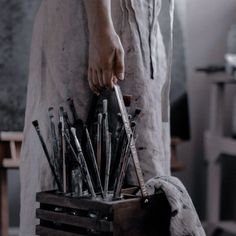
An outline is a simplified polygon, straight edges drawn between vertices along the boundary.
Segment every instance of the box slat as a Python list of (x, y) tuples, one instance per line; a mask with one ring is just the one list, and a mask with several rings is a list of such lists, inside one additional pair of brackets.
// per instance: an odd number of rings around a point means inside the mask
[(41, 193), (37, 193), (36, 197), (36, 201), (45, 204), (58, 206), (76, 209), (81, 210), (93, 210), (93, 209), (101, 211), (101, 213), (107, 214), (111, 213), (110, 210), (119, 208), (124, 207), (124, 208), (132, 204), (136, 205), (140, 205), (141, 203), (140, 197), (134, 196), (133, 197), (133, 198), (129, 197), (128, 199), (124, 199), (115, 201), (108, 201), (106, 202), (99, 199), (80, 198), (76, 198), (67, 196), (62, 195), (64, 194), (59, 194), (54, 191), (49, 191)]
[(82, 234), (66, 232), (61, 230), (48, 228), (48, 227), (37, 225), (36, 228), (36, 235), (45, 236), (87, 236), (83, 234)]
[(87, 217), (76, 216), (70, 215), (66, 213), (62, 213), (45, 210), (40, 209), (36, 209), (36, 217), (42, 220), (56, 222), (60, 224), (72, 225), (77, 227), (86, 228), (102, 232), (112, 232), (113, 230), (113, 226), (112, 222), (107, 221), (100, 219), (91, 218)]
[(64, 207), (69, 208), (81, 210), (90, 210), (95, 209), (100, 211), (104, 213), (109, 213), (110, 207), (108, 204), (105, 204), (101, 201), (97, 201), (95, 200), (91, 201), (91, 199), (76, 198), (70, 197), (66, 197), (62, 194), (55, 194), (55, 192), (51, 191), (47, 192), (41, 193), (37, 193), (36, 198), (37, 202), (38, 202), (51, 205)]
[(44, 236), (44, 235), (71, 236), (84, 234), (84, 236), (94, 235), (107, 236), (151, 236), (156, 235), (165, 236), (169, 236), (169, 229), (171, 210), (164, 193), (160, 193), (150, 196), (148, 204), (144, 204), (140, 197), (130, 195), (118, 201), (104, 201), (100, 199), (78, 198), (74, 198), (70, 196), (66, 196), (55, 191), (37, 193), (37, 200), (40, 204), (40, 208), (37, 212), (37, 216), (40, 220), (40, 225), (42, 228), (37, 227), (37, 235)]

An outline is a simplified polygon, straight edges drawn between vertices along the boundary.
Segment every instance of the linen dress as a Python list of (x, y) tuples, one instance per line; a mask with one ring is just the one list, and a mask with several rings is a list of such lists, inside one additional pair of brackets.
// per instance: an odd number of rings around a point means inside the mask
[[(20, 172), (21, 182), (20, 236), (30, 236), (35, 235), (35, 225), (37, 221), (35, 217), (35, 209), (38, 205), (35, 200), (36, 191), (54, 189), (54, 182), (50, 169), (35, 131), (31, 123), (36, 118), (39, 122), (41, 131), (46, 143), (50, 143), (49, 124), (47, 109), (52, 106), (57, 109), (61, 105), (67, 106), (65, 100), (69, 97), (74, 99), (75, 105), (81, 119), (86, 121), (91, 100), (93, 95), (87, 82), (88, 52), (89, 41), (86, 11), (82, 0), (43, 0), (35, 21), (32, 43), (25, 123), (23, 149), (22, 147)], [(137, 143), (137, 149), (145, 181), (157, 176), (170, 176), (170, 143), (168, 109), (168, 100), (169, 82), (167, 56), (158, 21), (158, 17), (161, 7), (161, 0), (112, 0), (112, 18), (117, 33), (120, 37), (125, 53), (125, 81), (120, 82), (122, 92), (133, 96), (132, 108), (138, 107), (142, 109), (142, 116), (137, 129), (138, 138)], [(130, 182), (134, 182), (135, 178), (130, 175)]]

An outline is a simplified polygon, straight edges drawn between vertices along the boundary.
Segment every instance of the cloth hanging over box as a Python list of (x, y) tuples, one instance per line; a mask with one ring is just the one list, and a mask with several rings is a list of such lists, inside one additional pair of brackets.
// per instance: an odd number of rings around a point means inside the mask
[(185, 235), (194, 236), (204, 236), (206, 235), (203, 229), (191, 199), (186, 189), (179, 179), (169, 176), (163, 176), (161, 177), (157, 177), (150, 180), (146, 183), (147, 190), (151, 196), (153, 194), (160, 190), (164, 192), (169, 203), (171, 208), (170, 232), (170, 236), (187, 236)]

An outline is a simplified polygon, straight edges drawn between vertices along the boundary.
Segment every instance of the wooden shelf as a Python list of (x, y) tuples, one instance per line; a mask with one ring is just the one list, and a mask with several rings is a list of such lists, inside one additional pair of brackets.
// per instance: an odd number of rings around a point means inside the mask
[(0, 132), (0, 141), (9, 141), (22, 142), (23, 138), (23, 133), (21, 132)]
[(20, 160), (18, 159), (15, 160), (8, 158), (4, 159), (3, 158), (2, 166), (3, 168), (10, 169), (17, 169), (19, 168)]

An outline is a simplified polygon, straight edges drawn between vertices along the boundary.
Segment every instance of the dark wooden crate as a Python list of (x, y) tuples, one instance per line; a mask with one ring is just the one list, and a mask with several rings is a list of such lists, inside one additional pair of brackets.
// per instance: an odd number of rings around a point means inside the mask
[(99, 200), (95, 200), (83, 198), (75, 198), (56, 193), (55, 191), (49, 191), (47, 192), (42, 192), (37, 194), (37, 200), (40, 204), (40, 208), (36, 210), (36, 216), (40, 221), (40, 225), (36, 226), (36, 234), (43, 236), (85, 236), (89, 235), (116, 236), (168, 236), (169, 234), (170, 208), (164, 194), (158, 194), (150, 197), (150, 200), (148, 204), (143, 204), (141, 198), (131, 195), (125, 195), (124, 199), (116, 201), (106, 202)]

